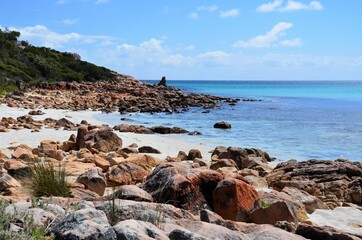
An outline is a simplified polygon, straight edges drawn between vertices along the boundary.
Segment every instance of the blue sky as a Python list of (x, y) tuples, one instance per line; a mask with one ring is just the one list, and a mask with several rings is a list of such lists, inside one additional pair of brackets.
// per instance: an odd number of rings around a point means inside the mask
[(362, 80), (362, 0), (322, 0), (318, 1), (302, 0), (217, 0), (213, 1), (199, 0), (190, 1), (162, 0), (40, 0), (36, 1), (20, 0), (0, 1), (0, 27), (21, 31), (22, 37), (34, 45), (51, 47), (61, 51), (77, 52), (86, 60), (109, 68), (118, 72), (132, 75), (139, 79), (160, 79), (164, 74), (168, 79), (183, 80), (329, 80)]

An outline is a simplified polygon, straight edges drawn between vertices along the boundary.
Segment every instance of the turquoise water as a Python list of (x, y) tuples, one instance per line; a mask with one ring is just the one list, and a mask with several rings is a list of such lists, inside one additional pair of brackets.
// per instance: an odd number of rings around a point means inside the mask
[[(147, 126), (160, 125), (176, 126), (183, 127), (191, 131), (201, 131), (204, 135), (195, 137), (215, 146), (219, 145), (261, 148), (280, 160), (298, 159), (303, 160), (314, 158), (319, 159), (327, 159), (346, 158), (356, 161), (362, 161), (362, 82), (343, 81), (337, 82), (315, 82), (259, 81), (168, 81), (168, 85), (183, 88), (185, 92), (204, 93), (228, 97), (261, 99), (261, 102), (242, 102), (234, 106), (223, 104), (220, 108), (212, 110), (208, 113), (201, 113), (204, 109), (191, 109), (188, 113), (166, 115), (162, 113), (156, 114), (133, 114), (127, 117), (134, 120), (131, 124), (142, 124)], [(224, 120), (232, 124), (232, 129), (228, 130), (213, 129), (213, 123)], [(122, 115), (116, 114), (101, 117), (112, 125), (120, 124)]]

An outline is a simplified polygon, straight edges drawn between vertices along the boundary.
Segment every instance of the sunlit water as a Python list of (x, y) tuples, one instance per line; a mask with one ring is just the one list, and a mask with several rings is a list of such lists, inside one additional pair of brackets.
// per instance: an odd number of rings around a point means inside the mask
[[(212, 110), (208, 113), (201, 113), (204, 109), (192, 109), (188, 112), (180, 114), (141, 114), (121, 115), (116, 113), (96, 116), (112, 125), (123, 123), (134, 124), (139, 124), (147, 126), (163, 125), (183, 127), (190, 131), (196, 130), (202, 132), (203, 136), (193, 136), (217, 147), (219, 145), (261, 148), (280, 160), (296, 159), (301, 160), (314, 158), (323, 159), (347, 158), (357, 161), (362, 161), (362, 82), (313, 82), (249, 81), (168, 81), (169, 85), (183, 88), (185, 92), (204, 93), (228, 97), (261, 99), (261, 102), (242, 102), (234, 106), (223, 104), (220, 108)], [(226, 121), (232, 124), (232, 129), (226, 130), (214, 129), (213, 124), (218, 121)], [(121, 122), (122, 117), (131, 118), (132, 122)]]

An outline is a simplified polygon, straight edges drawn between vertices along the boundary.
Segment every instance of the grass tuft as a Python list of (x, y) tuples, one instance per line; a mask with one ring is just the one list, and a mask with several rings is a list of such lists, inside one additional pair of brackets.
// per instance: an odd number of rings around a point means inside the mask
[(66, 180), (66, 172), (64, 168), (60, 168), (56, 169), (52, 163), (38, 163), (33, 165), (32, 169), (31, 186), (32, 191), (34, 196), (38, 197), (43, 196), (54, 196), (69, 197), (69, 188), (68, 184)]

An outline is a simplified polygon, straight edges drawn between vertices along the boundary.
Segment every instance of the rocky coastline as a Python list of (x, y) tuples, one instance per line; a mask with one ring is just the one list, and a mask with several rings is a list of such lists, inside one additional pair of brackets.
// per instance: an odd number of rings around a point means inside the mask
[[(362, 216), (362, 163), (342, 159), (332, 160), (286, 161), (272, 168), (273, 157), (261, 149), (232, 146), (215, 146), (207, 156), (196, 147), (183, 151), (179, 151), (177, 155), (160, 158), (156, 144), (149, 146), (140, 146), (136, 144), (125, 145), (122, 134), (126, 132), (167, 134), (174, 133), (184, 134), (188, 131), (184, 129), (161, 127), (146, 128), (141, 126), (122, 125), (114, 126), (93, 124), (88, 118), (76, 123), (65, 118), (56, 119), (47, 116), (45, 109), (93, 110), (131, 112), (182, 112), (191, 107), (214, 108), (221, 102), (235, 104), (238, 100), (195, 94), (186, 94), (177, 89), (160, 84), (156, 85), (142, 83), (128, 76), (119, 75), (118, 82), (40, 84), (22, 95), (8, 96), (0, 100), (1, 104), (16, 108), (28, 108), (28, 114), (17, 117), (9, 117), (2, 113), (0, 124), (0, 136), (18, 131), (40, 132), (46, 129), (61, 131), (68, 130), (69, 140), (59, 141), (52, 139), (35, 139), (37, 147), (32, 147), (21, 143), (10, 146), (4, 151), (0, 151), (0, 214), (9, 219), (0, 231), (0, 236), (16, 236), (20, 239), (30, 239), (27, 219), (32, 218), (32, 227), (42, 230), (44, 237), (39, 239), (251, 239), (362, 239), (362, 222), (346, 220), (354, 231), (343, 231), (337, 226), (324, 226), (312, 221), (310, 215), (317, 211), (347, 208)], [(65, 170), (69, 197), (51, 196), (35, 196), (29, 184), (34, 166), (41, 163), (51, 164), (56, 171)], [(34, 120), (39, 115), (45, 116), (43, 120)]]
[(16, 94), (11, 94), (0, 100), (0, 104), (5, 104), (11, 107), (20, 107), (33, 109), (40, 108), (65, 109), (74, 110), (98, 110), (106, 112), (113, 112), (118, 111), (122, 113), (144, 112), (151, 113), (161, 112), (172, 113), (178, 113), (186, 111), (190, 108), (195, 107), (206, 109), (211, 109), (217, 107), (222, 103), (233, 105), (241, 101), (258, 101), (253, 99), (237, 99), (213, 96), (204, 94), (184, 93), (179, 89), (174, 87), (156, 84), (145, 83), (137, 80), (130, 76), (118, 74), (116, 81), (111, 82), (107, 81), (102, 81), (85, 83), (69, 82), (45, 83), (40, 83), (35, 85), (23, 92), (19, 92)]

